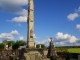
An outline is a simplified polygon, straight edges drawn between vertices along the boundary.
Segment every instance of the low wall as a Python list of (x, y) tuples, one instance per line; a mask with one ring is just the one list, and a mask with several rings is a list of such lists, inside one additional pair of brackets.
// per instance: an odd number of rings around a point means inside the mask
[(77, 59), (69, 59), (72, 60), (79, 60)]
[(51, 60), (48, 58), (44, 59), (41, 60)]
[(80, 60), (80, 55), (78, 55), (78, 60)]

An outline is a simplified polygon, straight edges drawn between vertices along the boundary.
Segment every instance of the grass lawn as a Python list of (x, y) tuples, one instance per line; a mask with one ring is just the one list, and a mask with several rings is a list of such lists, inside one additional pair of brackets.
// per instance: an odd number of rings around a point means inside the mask
[(67, 51), (71, 53), (80, 53), (80, 48), (69, 48)]

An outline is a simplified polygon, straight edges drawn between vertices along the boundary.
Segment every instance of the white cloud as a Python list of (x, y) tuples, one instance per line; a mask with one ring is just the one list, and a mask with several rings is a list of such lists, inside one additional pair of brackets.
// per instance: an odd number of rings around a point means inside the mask
[(36, 38), (37, 38), (35, 34), (33, 35), (35, 39)]
[(69, 40), (70, 43), (74, 43), (78, 40), (75, 36), (71, 36)]
[(75, 12), (80, 12), (80, 7), (77, 9), (75, 9)]
[(41, 42), (37, 40), (37, 41), (34, 42), (37, 44), (43, 44), (47, 46), (49, 46), (50, 39), (46, 39), (42, 41)]
[(72, 35), (68, 34), (63, 34), (62, 32), (58, 32), (55, 36), (54, 39), (53, 43), (54, 41), (54, 45), (59, 46), (70, 46), (79, 45), (80, 41), (80, 38), (78, 38)]
[(5, 40), (13, 40), (14, 39), (14, 35), (18, 35), (19, 34), (17, 30), (12, 30), (12, 32), (8, 33), (1, 33), (0, 35), (0, 39)]
[(60, 42), (55, 42), (54, 44), (58, 46), (64, 46), (65, 44), (66, 43), (62, 41)]
[(0, 39), (7, 40), (13, 40), (14, 38), (12, 34), (8, 33), (1, 33), (0, 35)]
[(62, 32), (58, 32), (55, 37), (57, 40), (62, 39), (67, 39), (71, 36), (70, 35), (61, 33)]
[(10, 21), (18, 23), (18, 26), (22, 26), (21, 25), (20, 23), (25, 22), (27, 22), (27, 10), (23, 9), (24, 10), (14, 13), (17, 14), (21, 15), (22, 16), (12, 18), (12, 20), (7, 20), (5, 21)]
[(79, 39), (74, 36), (72, 36), (68, 34), (63, 34), (62, 32), (58, 32), (55, 37), (55, 40), (61, 42), (61, 41), (65, 42), (74, 43)]
[[(80, 41), (80, 38), (78, 38), (72, 35), (68, 34), (63, 34), (62, 32), (58, 32), (53, 39), (53, 44), (56, 46), (68, 46), (79, 45)], [(38, 41), (40, 40), (35, 41), (37, 45), (38, 44), (43, 44), (47, 46), (49, 46), (50, 39), (47, 35), (46, 39), (42, 40), (44, 41)]]
[(20, 26), (22, 25), (19, 23), (26, 22), (27, 22), (27, 10), (23, 9), (22, 11), (18, 12), (15, 13), (20, 15), (22, 16), (12, 18), (12, 20), (7, 20), (5, 21), (10, 21), (18, 23), (17, 25)]
[[(0, 0), (0, 6), (7, 4), (9, 4), (21, 6), (21, 5), (24, 6), (22, 5), (27, 5), (28, 1), (29, 0)], [(3, 4), (4, 3), (6, 4)]]
[(77, 24), (76, 27), (80, 32), (80, 24)]
[(12, 30), (11, 34), (14, 35), (19, 35), (18, 31), (16, 30)]
[(38, 38), (35, 34), (33, 35), (35, 39)]
[(34, 42), (37, 44), (43, 44), (41, 42), (37, 41)]
[(79, 46), (80, 46), (80, 43), (77, 43), (74, 45)]
[(28, 0), (0, 0), (0, 7), (1, 7), (3, 11), (10, 13), (18, 13), (19, 15), (19, 13), (21, 14), (20, 15), (24, 13), (20, 13), (21, 11), (22, 12), (26, 12), (26, 10), (21, 7), (24, 6), (28, 4)]
[[(17, 23), (15, 24), (13, 25), (15, 26), (22, 26), (21, 23)], [(11, 21), (10, 20), (10, 22), (11, 22)]]
[[(2, 8), (2, 10), (9, 13), (13, 13), (14, 14), (20, 15), (11, 19), (11, 20), (7, 20), (7, 21), (17, 22), (18, 23), (18, 26), (21, 26), (20, 23), (22, 23), (22, 22), (27, 22), (27, 10), (22, 8), (22, 6), (26, 6), (28, 4), (28, 0), (0, 0), (0, 6)], [(20, 16), (21, 15), (21, 16)]]
[(18, 26), (21, 26), (20, 22), (19, 24), (18, 22)]
[(74, 14), (69, 14), (67, 17), (69, 20), (74, 21), (75, 18), (79, 17), (79, 14), (77, 13), (72, 13)]
[(22, 9), (22, 10), (15, 13), (16, 14), (20, 15), (27, 16), (27, 10), (26, 9)]
[(23, 22), (27, 22), (27, 16), (20, 16), (18, 17), (14, 17), (11, 21), (19, 23)]
[(19, 36), (19, 40), (24, 40), (24, 37), (23, 36)]
[(23, 9), (22, 11), (18, 12), (15, 13), (20, 15), (22, 16), (12, 18), (12, 20), (7, 20), (5, 21), (10, 21), (18, 23), (18, 26), (22, 26), (21, 25), (20, 23), (25, 22), (27, 22), (27, 10)]

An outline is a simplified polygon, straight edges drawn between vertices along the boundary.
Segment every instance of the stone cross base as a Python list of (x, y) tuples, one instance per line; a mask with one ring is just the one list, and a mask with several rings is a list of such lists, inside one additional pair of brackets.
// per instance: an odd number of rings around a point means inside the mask
[(26, 60), (42, 60), (42, 55), (37, 51), (29, 51), (28, 53), (24, 53), (25, 59)]

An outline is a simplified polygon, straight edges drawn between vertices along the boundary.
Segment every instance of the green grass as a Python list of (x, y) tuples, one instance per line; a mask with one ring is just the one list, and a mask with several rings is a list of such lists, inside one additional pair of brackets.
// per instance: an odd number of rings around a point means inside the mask
[(56, 48), (57, 53), (58, 52), (61, 52), (66, 51), (70, 53), (80, 53), (80, 48)]
[(67, 51), (71, 53), (80, 53), (80, 48), (69, 48)]

